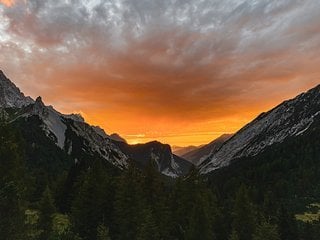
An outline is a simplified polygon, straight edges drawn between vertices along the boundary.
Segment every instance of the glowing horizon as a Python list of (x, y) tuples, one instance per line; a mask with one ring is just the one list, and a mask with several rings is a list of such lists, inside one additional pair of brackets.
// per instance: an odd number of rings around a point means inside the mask
[(319, 15), (320, 3), (315, 1), (275, 0), (270, 1), (230, 0), (223, 1), (209, 0), (193, 1), (159, 0), (72, 1), (0, 0), (0, 67), (21, 89), (25, 94), (33, 97), (42, 96), (45, 103), (64, 113), (80, 112), (90, 124), (102, 126), (108, 134), (118, 133), (130, 143), (146, 142), (153, 140), (180, 146), (205, 144), (225, 133), (234, 133), (260, 114), (318, 84), (320, 77), (318, 48), (320, 48)]

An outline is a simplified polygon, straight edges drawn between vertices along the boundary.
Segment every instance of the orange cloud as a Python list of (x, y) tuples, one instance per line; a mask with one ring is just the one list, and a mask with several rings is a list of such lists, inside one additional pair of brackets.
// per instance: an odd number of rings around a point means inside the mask
[(4, 4), (5, 6), (10, 7), (15, 4), (15, 0), (0, 0), (0, 3)]
[[(305, 75), (310, 76), (309, 72), (316, 71), (317, 65), (309, 62), (294, 71), (282, 72), (283, 67), (275, 69), (273, 64), (264, 64), (263, 69), (259, 66), (238, 74), (221, 79), (219, 74), (230, 66), (230, 62), (226, 59), (209, 66), (204, 67), (187, 66), (180, 71), (173, 71), (170, 66), (158, 67), (149, 62), (150, 55), (159, 54), (165, 54), (155, 48), (146, 51), (143, 58), (135, 57), (134, 46), (127, 54), (114, 56), (101, 65), (93, 65), (81, 63), (65, 67), (57, 65), (49, 75), (43, 75), (44, 70), (53, 63), (45, 62), (41, 65), (35, 64), (31, 70), (32, 74), (36, 74), (37, 69), (44, 69), (36, 78), (36, 82), (44, 85), (47, 87), (37, 89), (37, 95), (44, 95), (44, 100), (53, 105), (63, 112), (84, 112), (88, 121), (93, 124), (102, 126), (109, 133), (118, 132), (131, 143), (145, 142), (156, 139), (163, 142), (178, 145), (202, 144), (208, 142), (222, 134), (236, 131), (251, 120), (261, 112), (269, 109), (283, 100), (294, 96), (300, 92), (314, 85), (316, 81), (309, 80), (305, 82), (299, 80), (293, 83), (293, 79)], [(271, 56), (272, 61), (278, 61), (286, 56)], [(248, 56), (240, 56), (244, 58), (251, 58)]]
[[(178, 145), (201, 144), (208, 142), (224, 133), (234, 132), (260, 113), (289, 98), (317, 84), (320, 76), (318, 50), (320, 46), (320, 34), (316, 31), (320, 18), (318, 13), (319, 3), (309, 0), (302, 6), (296, 1), (287, 1), (284, 5), (272, 3), (250, 5), (252, 1), (235, 8), (234, 11), (223, 11), (230, 8), (217, 8), (212, 4), (213, 9), (221, 9), (209, 13), (200, 9), (196, 13), (184, 17), (174, 16), (187, 11), (164, 11), (178, 6), (164, 6), (166, 1), (157, 1), (161, 5), (140, 4), (136, 1), (129, 1), (125, 15), (120, 6), (100, 5), (90, 10), (82, 1), (65, 3), (63, 0), (45, 1), (28, 1), (26, 8), (13, 7), (4, 11), (9, 22), (7, 33), (11, 37), (10, 41), (0, 45), (0, 62), (5, 63), (10, 77), (16, 81), (23, 91), (35, 97), (41, 94), (46, 103), (53, 105), (62, 112), (83, 112), (90, 123), (103, 126), (108, 133), (117, 132), (132, 143), (143, 142), (156, 139), (168, 143)], [(196, 10), (207, 5), (186, 2), (182, 9)]]

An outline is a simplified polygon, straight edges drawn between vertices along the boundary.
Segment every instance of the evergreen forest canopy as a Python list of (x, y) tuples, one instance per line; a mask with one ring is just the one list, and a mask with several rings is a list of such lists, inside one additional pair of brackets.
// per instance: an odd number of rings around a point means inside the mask
[[(108, 239), (122, 240), (133, 239), (182, 239), (189, 240), (198, 239), (235, 240), (272, 240), (319, 239), (320, 225), (318, 216), (320, 197), (320, 152), (319, 125), (315, 124), (312, 131), (307, 134), (296, 137), (271, 147), (258, 156), (239, 160), (230, 165), (205, 176), (200, 176), (195, 168), (185, 177), (173, 180), (158, 173), (152, 164), (142, 170), (131, 164), (127, 170), (121, 171), (100, 158), (88, 157), (76, 163), (46, 138), (43, 132), (32, 131), (32, 127), (23, 129), (18, 122), (13, 125), (1, 125), (0, 132), (1, 143), (0, 148), (0, 239), (8, 240), (39, 239), (97, 240)], [(30, 138), (37, 138), (38, 145), (30, 144)]]
[[(183, 0), (23, 0), (0, 0), (0, 236), (0, 240), (320, 240), (320, 93), (319, 70), (320, 58), (317, 54), (320, 48), (320, 1), (310, 0), (214, 0), (189, 1)], [(201, 145), (185, 155), (173, 151), (169, 143), (178, 147), (188, 144)], [(289, 99), (252, 119), (258, 112), (285, 99)], [(237, 130), (232, 135), (216, 135)]]

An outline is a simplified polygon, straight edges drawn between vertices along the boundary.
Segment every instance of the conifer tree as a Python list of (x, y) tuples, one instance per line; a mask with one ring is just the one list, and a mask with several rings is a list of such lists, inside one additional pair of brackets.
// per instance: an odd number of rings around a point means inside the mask
[(143, 196), (145, 199), (146, 209), (152, 211), (152, 217), (156, 224), (158, 229), (161, 234), (161, 238), (168, 240), (172, 225), (171, 221), (171, 215), (170, 210), (168, 204), (168, 199), (166, 190), (161, 176), (157, 170), (155, 164), (151, 161), (143, 171), (142, 174), (142, 184)]
[(210, 191), (206, 191), (200, 188), (198, 193), (195, 198), (193, 202), (194, 207), (190, 210), (191, 212), (189, 219), (189, 223), (188, 228), (186, 234), (186, 239), (189, 240), (197, 239), (198, 236), (201, 236), (201, 239), (206, 240), (210, 240), (215, 239), (215, 235), (213, 229), (214, 231), (215, 218), (217, 214), (217, 207), (214, 200), (211, 196)]
[(22, 239), (24, 235), (24, 215), (25, 207), (24, 205), (25, 201), (24, 197), (25, 197), (24, 173), (25, 169), (24, 167), (23, 154), (21, 151), (21, 140), (19, 136), (8, 127), (0, 126), (0, 202), (0, 237), (3, 239)]
[(50, 236), (52, 230), (52, 226), (53, 214), (56, 213), (56, 207), (55, 207), (53, 198), (50, 190), (48, 186), (44, 191), (41, 199), (39, 205), (40, 216), (39, 221), (39, 226), (42, 232), (40, 236), (40, 239), (45, 240)]
[(239, 238), (237, 232), (234, 230), (233, 230), (230, 235), (229, 238), (229, 240), (239, 240)]
[(252, 239), (252, 235), (255, 229), (255, 215), (253, 205), (250, 200), (248, 194), (248, 190), (243, 184), (239, 189), (237, 194), (236, 195), (234, 207), (233, 212), (233, 229), (238, 233), (239, 239), (240, 240), (248, 240)]
[(98, 225), (97, 230), (97, 240), (111, 240), (109, 233), (109, 229), (105, 226), (106, 225), (102, 223)]
[(297, 229), (295, 219), (294, 220), (293, 215), (290, 214), (284, 205), (285, 204), (282, 204), (279, 211), (278, 223), (279, 231), (280, 236), (282, 240), (294, 240), (298, 239), (296, 229)]
[(139, 171), (131, 164), (130, 164), (127, 170), (123, 173), (118, 182), (115, 201), (114, 205), (115, 211), (115, 220), (117, 227), (117, 235), (119, 240), (136, 239), (137, 235), (138, 227), (143, 219), (143, 208), (146, 204), (144, 203), (145, 199), (144, 200), (141, 184), (141, 175)]
[(280, 237), (276, 226), (271, 224), (267, 222), (263, 222), (262, 224), (257, 227), (255, 232), (253, 236), (253, 240), (280, 240)]
[(97, 226), (102, 222), (103, 222), (110, 227), (112, 217), (113, 197), (112, 186), (110, 182), (110, 178), (101, 160), (96, 159), (93, 164), (83, 175), (79, 180), (77, 187), (77, 192), (72, 205), (72, 213), (71, 213), (74, 224), (75, 231), (81, 235), (84, 239), (94, 239), (97, 234)]
[(155, 240), (159, 240), (161, 239), (159, 230), (158, 226), (150, 209), (146, 209), (144, 212), (144, 219), (138, 230), (137, 239), (138, 240), (147, 240), (151, 239)]

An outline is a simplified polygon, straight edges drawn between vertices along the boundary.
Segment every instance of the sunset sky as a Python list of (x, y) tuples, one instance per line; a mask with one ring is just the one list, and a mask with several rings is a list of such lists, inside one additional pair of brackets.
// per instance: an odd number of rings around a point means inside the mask
[(0, 0), (0, 68), (27, 95), (34, 97), (41, 95), (45, 103), (64, 113), (80, 112), (89, 123), (103, 127), (107, 133), (117, 132), (131, 143), (146, 142), (154, 139), (166, 143), (183, 146), (192, 144), (197, 145), (209, 142), (221, 134), (234, 132), (250, 121), (260, 113), (320, 83), (320, 1), (310, 0), (106, 0)]

